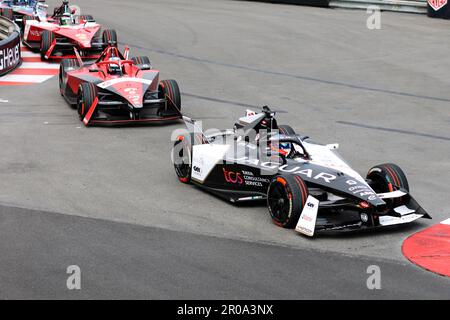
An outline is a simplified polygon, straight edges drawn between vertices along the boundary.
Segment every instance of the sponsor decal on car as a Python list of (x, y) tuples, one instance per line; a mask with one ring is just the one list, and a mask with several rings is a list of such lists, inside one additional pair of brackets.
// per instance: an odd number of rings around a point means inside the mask
[(223, 168), (223, 171), (226, 182), (234, 184), (237, 184), (242, 185), (244, 182), (241, 173), (230, 171), (228, 171)]
[(296, 227), (295, 230), (300, 233), (304, 234), (311, 237), (313, 236), (315, 231), (315, 227), (319, 205), (319, 200), (311, 196), (308, 196), (305, 206), (302, 212)]

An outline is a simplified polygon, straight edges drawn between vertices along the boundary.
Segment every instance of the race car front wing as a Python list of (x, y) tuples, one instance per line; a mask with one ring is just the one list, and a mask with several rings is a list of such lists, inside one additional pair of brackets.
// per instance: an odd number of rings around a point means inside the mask
[(431, 219), (431, 217), (417, 202), (410, 194), (403, 190), (398, 190), (393, 192), (378, 194), (378, 197), (382, 199), (386, 202), (386, 206), (378, 208), (362, 203), (357, 204), (348, 202), (331, 204), (327, 203), (322, 203), (317, 199), (310, 195), (307, 200), (296, 227), (296, 231), (311, 237), (318, 233), (354, 232), (371, 229), (375, 229), (411, 223), (420, 218), (424, 218)]

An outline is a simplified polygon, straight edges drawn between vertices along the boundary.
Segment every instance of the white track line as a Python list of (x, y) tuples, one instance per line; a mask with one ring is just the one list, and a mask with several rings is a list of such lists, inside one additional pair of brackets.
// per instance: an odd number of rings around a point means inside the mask
[(0, 84), (3, 82), (13, 82), (32, 83), (40, 83), (45, 81), (53, 77), (53, 75), (7, 75), (5, 76), (0, 78)]
[(40, 54), (32, 52), (27, 51), (23, 52), (22, 50), (21, 55), (21, 56), (25, 58), (28, 57), (40, 57)]
[(26, 69), (59, 69), (59, 64), (55, 64), (54, 62), (53, 64), (42, 62), (23, 62), (21, 66), (21, 68)]
[(449, 219), (442, 221), (441, 224), (450, 225), (450, 217)]

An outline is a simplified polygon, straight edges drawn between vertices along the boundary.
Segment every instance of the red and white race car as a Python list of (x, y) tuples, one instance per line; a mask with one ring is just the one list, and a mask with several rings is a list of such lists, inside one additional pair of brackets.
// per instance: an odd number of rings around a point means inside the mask
[(61, 94), (72, 107), (77, 108), (80, 118), (86, 126), (93, 125), (113, 125), (173, 122), (182, 118), (181, 109), (181, 95), (177, 82), (173, 80), (159, 80), (159, 71), (153, 68), (148, 57), (144, 56), (128, 59), (129, 51), (127, 47), (122, 55), (115, 44), (111, 43), (105, 50), (99, 59), (92, 64), (83, 63), (80, 57), (76, 59), (62, 59), (60, 67), (59, 85)]
[(83, 59), (98, 59), (103, 51), (110, 42), (117, 43), (117, 35), (115, 30), (106, 29), (101, 32), (101, 26), (95, 21), (91, 15), (82, 15), (76, 14), (77, 10), (75, 6), (70, 6), (68, 1), (63, 1), (62, 5), (54, 10), (54, 14), (44, 19), (37, 20), (33, 17), (24, 17), (24, 26), (23, 43), (30, 48), (40, 52), (42, 60), (60, 59), (67, 58), (76, 58), (74, 50), (76, 48)]

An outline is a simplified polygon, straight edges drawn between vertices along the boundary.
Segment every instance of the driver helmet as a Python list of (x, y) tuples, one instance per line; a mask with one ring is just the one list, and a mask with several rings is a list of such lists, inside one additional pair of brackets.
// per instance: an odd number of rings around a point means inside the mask
[(60, 18), (60, 25), (62, 26), (66, 26), (71, 24), (72, 18), (71, 14), (69, 13), (64, 13)]
[[(108, 72), (111, 74), (120, 74), (121, 72), (121, 68), (119, 64), (116, 64), (112, 63), (108, 65)], [(121, 59), (117, 57), (111, 57), (110, 60), (113, 61), (118, 61), (116, 62), (120, 63)]]
[(292, 144), (288, 142), (280, 142), (279, 145), (279, 149), (281, 154), (287, 155), (291, 152), (292, 148)]

